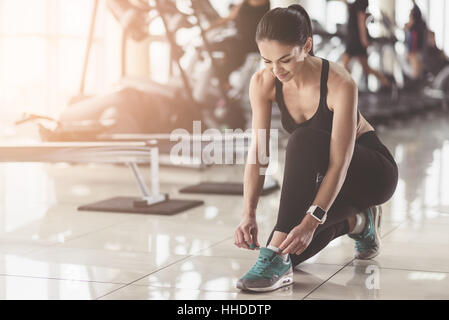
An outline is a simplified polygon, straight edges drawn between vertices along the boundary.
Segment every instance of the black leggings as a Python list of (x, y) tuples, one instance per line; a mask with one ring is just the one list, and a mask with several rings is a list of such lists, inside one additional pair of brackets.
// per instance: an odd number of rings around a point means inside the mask
[[(320, 251), (332, 240), (349, 232), (348, 218), (372, 206), (381, 204), (390, 199), (396, 188), (398, 177), (398, 170), (397, 165), (392, 155), (379, 139), (375, 131), (363, 133), (356, 141), (353, 156), (348, 169), (345, 181), (336, 199), (328, 212), (327, 218), (324, 224), (319, 225), (309, 246), (300, 255), (290, 254), (294, 266), (310, 258)], [(271, 241), (274, 231), (288, 233), (301, 222), (315, 197), (319, 186), (317, 175), (325, 176), (329, 163), (330, 135), (327, 131), (301, 127), (293, 131), (289, 138), (286, 150), (284, 175), (277, 222), (269, 237), (267, 244)]]

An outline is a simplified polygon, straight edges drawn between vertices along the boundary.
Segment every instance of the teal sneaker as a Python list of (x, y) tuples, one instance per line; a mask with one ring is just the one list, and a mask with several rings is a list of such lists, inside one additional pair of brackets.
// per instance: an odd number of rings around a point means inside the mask
[(259, 256), (255, 265), (241, 278), (237, 281), (237, 288), (243, 290), (261, 292), (272, 291), (282, 287), (287, 286), (293, 283), (293, 270), (290, 255), (286, 261), (282, 257), (282, 256), (270, 249), (263, 247), (259, 248)]
[(371, 259), (377, 256), (380, 252), (381, 241), (380, 237), (381, 231), (381, 222), (382, 210), (380, 206), (373, 206), (362, 212), (365, 214), (366, 220), (366, 225), (362, 233), (356, 235), (348, 234), (349, 237), (355, 240), (355, 253), (354, 258), (364, 260)]

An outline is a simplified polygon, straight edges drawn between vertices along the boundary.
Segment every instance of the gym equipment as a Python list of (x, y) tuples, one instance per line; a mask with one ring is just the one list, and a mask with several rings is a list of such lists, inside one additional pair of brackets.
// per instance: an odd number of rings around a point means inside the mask
[(90, 53), (94, 36), (95, 27), (98, 8), (98, 0), (94, 0), (93, 6), (90, 25), (89, 30), (89, 35), (84, 58), (82, 73), (79, 91), (78, 95), (72, 98), (69, 103), (70, 104), (83, 99), (88, 98), (84, 94), (86, 76), (88, 65)]
[[(192, 94), (192, 88), (198, 87), (182, 67), (179, 58), (185, 51), (175, 42), (175, 33), (179, 27), (201, 28), (199, 20), (194, 14), (201, 15), (202, 19), (213, 16), (210, 4), (206, 1), (196, 1), (194, 13), (188, 14), (178, 10), (175, 1), (153, 1), (152, 5), (136, 5), (127, 0), (108, 0), (108, 6), (124, 28), (122, 43), (122, 75), (126, 76), (126, 41), (129, 36), (135, 39), (152, 39), (154, 35), (142, 34), (142, 23), (145, 27), (148, 23), (159, 16), (167, 32), (162, 38), (170, 44), (171, 51), (176, 53), (172, 60), (177, 66), (179, 76), (168, 83), (163, 85), (150, 80), (137, 82), (125, 77), (119, 88), (107, 94), (86, 99), (83, 92), (89, 50), (95, 25), (96, 5), (93, 11), (89, 39), (85, 57), (79, 94), (61, 114), (59, 120), (54, 120), (50, 127), (39, 124), (42, 141), (96, 141), (99, 134), (128, 133), (167, 133), (176, 128), (184, 128), (188, 130), (194, 120), (200, 120), (211, 128), (246, 128), (246, 116), (238, 97), (228, 98), (221, 89), (204, 101), (198, 101)], [(24, 122), (28, 120), (41, 121), (35, 117), (26, 116), (18, 122)], [(206, 78), (207, 87), (212, 87), (213, 80)], [(208, 42), (202, 31), (203, 43)], [(155, 36), (157, 41), (161, 41), (161, 36)], [(129, 12), (135, 13), (130, 19)], [(195, 23), (190, 22), (196, 19)]]
[[(404, 31), (399, 28), (381, 11), (381, 23), (389, 33), (389, 37), (392, 39), (390, 47), (393, 52), (393, 58), (395, 58), (400, 70), (394, 74), (396, 81), (402, 80), (399, 92), (401, 99), (411, 107), (413, 113), (417, 113), (424, 112), (428, 110), (434, 110), (445, 109), (447, 105), (447, 98), (449, 95), (449, 88), (442, 83), (449, 83), (449, 73), (443, 69), (435, 74), (432, 73), (428, 67), (424, 64), (424, 69), (423, 78), (416, 80), (411, 80), (409, 76), (409, 67), (405, 61), (405, 57), (394, 53), (395, 46), (402, 46), (405, 51), (405, 45), (397, 39), (396, 34)], [(425, 53), (426, 47), (422, 53)]]
[[(245, 129), (247, 125), (246, 117), (239, 94), (242, 94), (238, 90), (231, 95), (228, 94), (225, 87), (219, 76), (219, 70), (217, 64), (217, 59), (214, 55), (211, 43), (203, 27), (204, 22), (210, 24), (208, 12), (211, 4), (207, 1), (199, 0), (190, 0), (190, 7), (194, 21), (194, 25), (200, 32), (201, 44), (195, 48), (196, 54), (201, 56), (204, 64), (205, 62), (207, 67), (203, 67), (197, 96), (208, 96), (204, 89), (207, 88), (209, 92), (214, 91), (215, 95), (214, 100), (219, 100), (213, 111), (215, 116), (218, 120), (214, 127), (227, 127), (233, 129)], [(242, 69), (251, 73), (253, 70)], [(211, 88), (216, 81), (216, 88)], [(193, 69), (190, 65), (189, 70)], [(207, 2), (209, 5), (205, 6)], [(198, 61), (197, 57), (195, 60)]]
[[(212, 159), (203, 159), (203, 152), (209, 144), (220, 143), (223, 153), (231, 153), (238, 158), (243, 159), (248, 150), (251, 137), (251, 133), (241, 133), (239, 134), (229, 134), (216, 136), (203, 134), (195, 135), (177, 136), (177, 141), (169, 141), (173, 137), (168, 134), (145, 135), (125, 134), (115, 134), (110, 136), (106, 135), (101, 136), (105, 141), (109, 140), (116, 141), (134, 141), (156, 139), (159, 143), (165, 140), (164, 146), (168, 147), (168, 153), (172, 149), (175, 144), (186, 141), (192, 153), (188, 159), (183, 159), (181, 155), (178, 161), (184, 161), (183, 166), (190, 166), (194, 167), (195, 165), (199, 168), (205, 168), (204, 160), (210, 163)], [(243, 195), (243, 183), (203, 181), (200, 183), (192, 186), (188, 186), (180, 189), (180, 193), (196, 193), (209, 194), (232, 195)], [(263, 188), (261, 195), (266, 195), (279, 188), (278, 182), (270, 176), (266, 176)], [(195, 147), (200, 155), (200, 158), (195, 157)], [(173, 159), (166, 159), (166, 162), (170, 161), (171, 165)]]
[[(141, 197), (117, 197), (78, 207), (78, 210), (152, 214), (172, 215), (203, 204), (203, 201), (193, 200), (170, 199), (168, 195), (160, 193), (159, 182), (159, 153), (156, 140), (143, 141), (118, 142), (66, 142), (62, 143), (54, 142), (28, 144), (18, 143), (0, 144), (0, 162), (61, 162), (127, 164), (131, 168), (141, 193)], [(151, 168), (151, 187), (148, 188), (138, 168), (138, 164), (149, 164)]]
[(327, 59), (331, 61), (339, 61), (345, 50), (344, 45), (344, 39), (346, 32), (343, 26), (337, 24), (337, 31), (333, 33), (328, 32), (321, 23), (315, 19), (311, 19), (313, 33), (314, 51), (317, 56), (325, 57)]
[[(405, 46), (397, 37), (398, 33), (403, 31), (396, 27), (385, 13), (380, 10), (380, 19), (375, 19), (373, 15), (368, 18), (367, 23), (368, 28), (372, 24), (376, 23), (382, 26), (386, 33), (383, 37), (370, 37), (371, 46), (368, 51), (371, 56), (375, 52), (379, 61), (380, 71), (384, 73), (394, 84), (392, 89), (381, 89), (374, 93), (367, 90), (359, 90), (359, 107), (361, 111), (371, 123), (387, 122), (393, 119), (403, 119), (429, 111), (437, 110), (446, 105), (445, 99), (435, 90), (431, 93), (424, 88), (428, 85), (424, 82), (412, 82), (408, 80), (406, 65), (403, 58), (397, 54), (397, 46)], [(385, 63), (388, 58), (388, 64)]]
[[(380, 65), (383, 70), (390, 73), (391, 76), (403, 91), (407, 91), (409, 89), (411, 91), (422, 90), (425, 86), (436, 87), (433, 83), (434, 78), (438, 77), (438, 74), (430, 76), (428, 71), (421, 79), (413, 81), (410, 78), (410, 69), (405, 60), (405, 57), (397, 53), (396, 47), (402, 47), (402, 50), (405, 51), (405, 46), (403, 42), (398, 39), (397, 34), (405, 32), (393, 23), (388, 16), (381, 9), (380, 14), (380, 19), (372, 19), (372, 23), (378, 23), (386, 30), (387, 34), (385, 37), (374, 38), (373, 45), (377, 47), (376, 51), (380, 52), (379, 57), (386, 56), (394, 60), (393, 63), (398, 69), (394, 70), (388, 70), (384, 63), (383, 59), (380, 59)], [(443, 76), (439, 79), (441, 82), (441, 78), (446, 78)], [(425, 64), (423, 68), (427, 69)]]
[[(204, 152), (210, 144), (220, 143), (223, 153), (233, 154), (233, 156), (243, 158), (249, 146), (249, 140), (252, 136), (247, 133), (218, 135), (210, 134), (202, 134), (200, 132), (197, 134), (175, 135), (167, 134), (103, 134), (98, 137), (104, 141), (120, 141), (124, 142), (133, 141), (140, 141), (157, 140), (160, 153), (158, 162), (162, 165), (193, 168), (200, 169), (204, 169), (213, 163), (212, 159), (208, 158), (208, 154)], [(188, 156), (171, 154), (173, 147), (182, 142), (184, 146), (191, 151)]]

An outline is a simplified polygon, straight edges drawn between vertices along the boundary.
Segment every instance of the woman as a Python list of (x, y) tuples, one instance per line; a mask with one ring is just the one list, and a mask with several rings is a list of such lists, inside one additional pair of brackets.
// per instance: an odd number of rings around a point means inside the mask
[(412, 79), (416, 80), (420, 78), (422, 74), (423, 70), (423, 66), (421, 60), (421, 54), (424, 48), (426, 43), (427, 27), (422, 15), (421, 11), (415, 3), (410, 12), (409, 17), (409, 22), (404, 26), (406, 37), (407, 57), (410, 64), (412, 68)]
[(368, 7), (368, 0), (357, 0), (351, 4), (347, 3), (349, 10), (349, 16), (347, 28), (348, 29), (346, 39), (346, 50), (342, 58), (342, 62), (345, 68), (349, 71), (349, 64), (354, 57), (361, 65), (366, 75), (373, 74), (381, 83), (382, 87), (390, 87), (391, 84), (387, 77), (378, 71), (371, 68), (368, 63), (368, 58), (367, 49), (369, 45), (369, 36), (366, 24), (367, 15), (366, 10)]
[(437, 76), (443, 69), (449, 65), (449, 60), (444, 51), (437, 47), (435, 36), (435, 32), (428, 30), (427, 34), (426, 45), (423, 50), (422, 59), (422, 63), (424, 71), (430, 72), (433, 76)]
[[(391, 197), (396, 187), (398, 176), (397, 166), (391, 154), (378, 138), (373, 128), (357, 110), (357, 86), (347, 71), (339, 65), (314, 56), (313, 52), (311, 23), (308, 15), (301, 5), (292, 5), (287, 8), (277, 8), (268, 12), (259, 23), (256, 35), (257, 44), (266, 67), (253, 75), (250, 85), (250, 98), (253, 114), (252, 126), (253, 136), (250, 148), (251, 155), (268, 146), (256, 134), (262, 129), (269, 134), (272, 102), (277, 102), (282, 114), (282, 126), (291, 134), (286, 148), (284, 176), (277, 222), (267, 242), (267, 247), (261, 247), (257, 262), (237, 283), (237, 288), (255, 291), (268, 291), (290, 284), (292, 280), (292, 268), (316, 254), (335, 238), (348, 234), (356, 240), (356, 258), (363, 259), (373, 258), (379, 253), (380, 245), (379, 233), (381, 213), (379, 205)], [(253, 165), (247, 162), (244, 175), (244, 205), (242, 221), (235, 231), (235, 245), (241, 248), (258, 249), (256, 210), (259, 195), (264, 183), (264, 176), (259, 174), (262, 165), (256, 160)], [(263, 137), (268, 142), (270, 137)]]

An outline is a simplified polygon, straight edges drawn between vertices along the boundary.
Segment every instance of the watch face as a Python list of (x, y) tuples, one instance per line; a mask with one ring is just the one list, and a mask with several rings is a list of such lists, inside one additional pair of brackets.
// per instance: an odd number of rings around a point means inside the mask
[(324, 210), (317, 206), (313, 213), (314, 216), (320, 219), (324, 219), (323, 218), (326, 213)]

